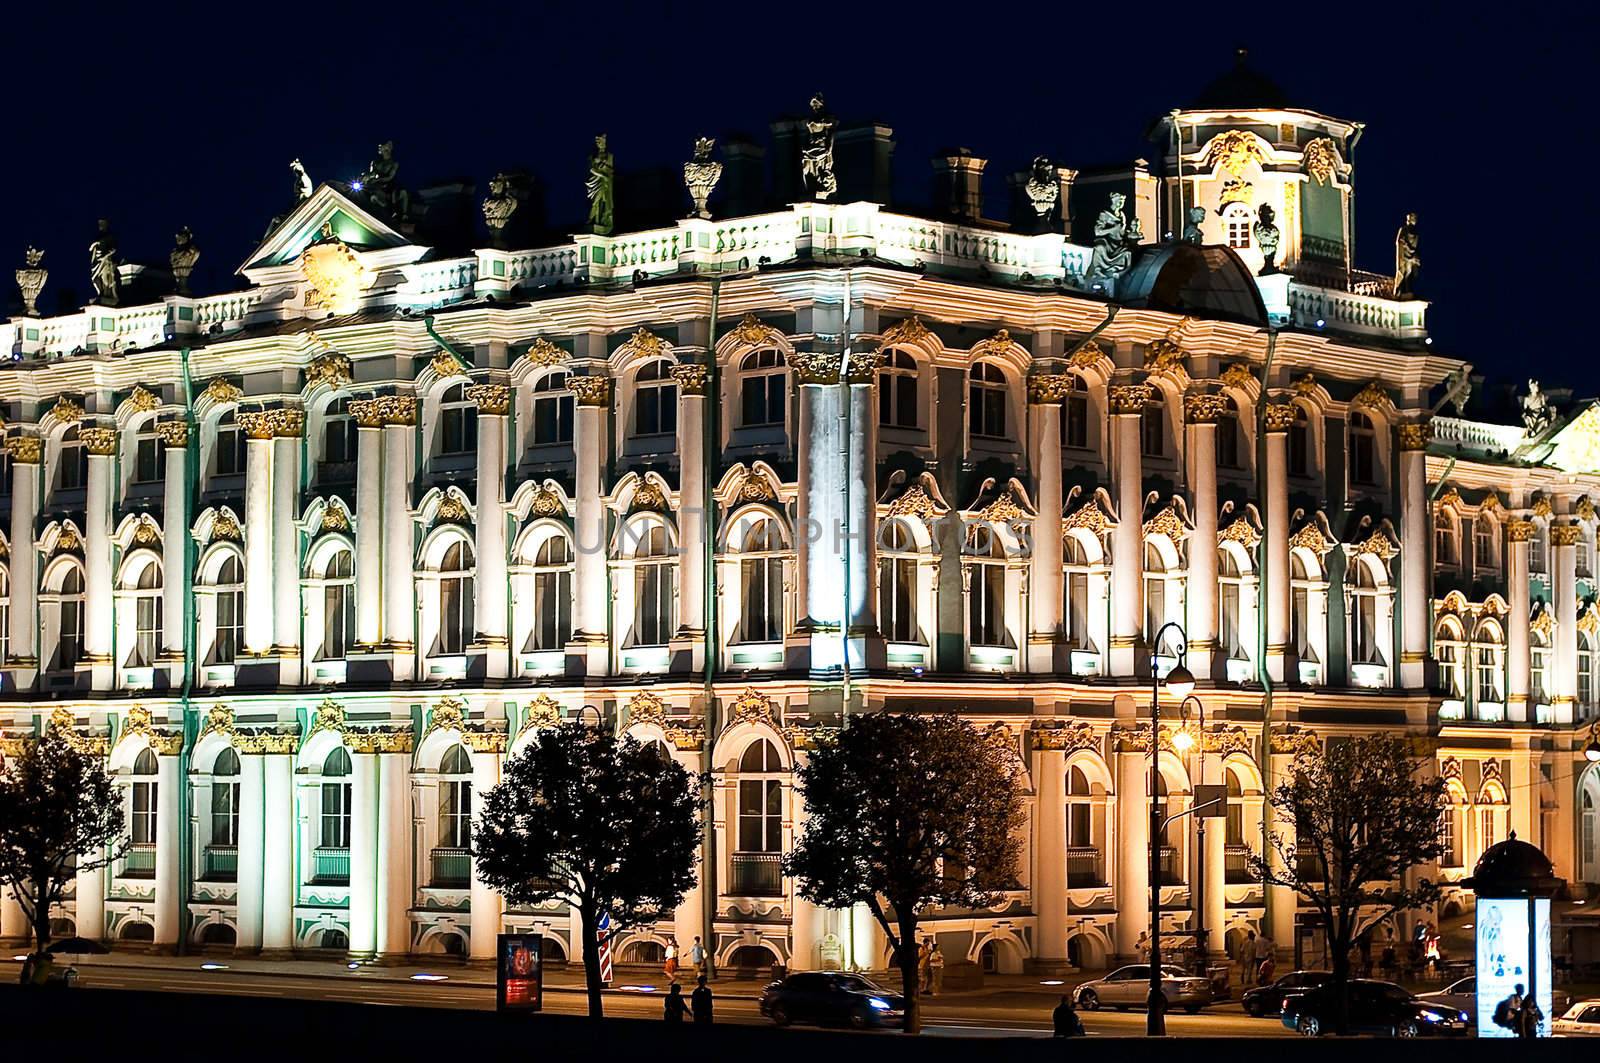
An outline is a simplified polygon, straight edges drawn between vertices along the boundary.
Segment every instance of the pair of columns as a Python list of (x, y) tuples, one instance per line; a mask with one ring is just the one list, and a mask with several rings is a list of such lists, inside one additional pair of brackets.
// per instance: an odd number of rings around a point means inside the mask
[[(411, 945), (410, 910), (413, 892), (411, 757), (408, 741), (389, 749), (381, 744), (385, 736), (374, 736), (349, 744), (351, 759), (351, 814), (348, 918), (350, 951), (358, 955), (395, 956), (408, 954)], [(474, 927), (478, 918), (478, 895), (474, 878)], [(473, 956), (478, 956), (478, 934), (472, 934)], [(492, 955), (493, 943), (491, 930), (488, 954)], [(473, 790), (478, 793), (476, 769)]]
[(394, 680), (410, 679), (414, 669), (416, 629), (414, 575), (415, 537), (410, 503), (414, 468), (413, 439), (417, 422), (416, 398), (404, 394), (350, 401), (349, 409), (357, 425), (357, 470), (355, 580), (357, 601), (356, 641), (362, 652), (388, 656), (391, 660)]
[(301, 441), (305, 427), (304, 411), (282, 407), (239, 413), (237, 419), (247, 439), (245, 499), (244, 648), (249, 658), (277, 662), (277, 682), (290, 685), (300, 682), (300, 555), (298, 527)]

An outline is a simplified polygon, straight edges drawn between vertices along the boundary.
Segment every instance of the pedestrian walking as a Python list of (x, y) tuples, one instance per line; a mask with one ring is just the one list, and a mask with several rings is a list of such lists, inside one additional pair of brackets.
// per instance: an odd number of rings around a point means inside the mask
[(931, 947), (929, 956), (930, 978), (929, 995), (936, 996), (941, 992), (944, 973), (945, 959), (938, 943), (934, 942)]
[(1257, 970), (1258, 983), (1263, 986), (1271, 985), (1275, 972), (1275, 960), (1270, 951), (1262, 960)]
[(700, 936), (695, 936), (689, 951), (689, 960), (697, 976), (703, 976), (707, 975), (706, 964), (706, 951)]
[(925, 994), (930, 991), (931, 969), (930, 961), (931, 951), (929, 939), (925, 938), (918, 944), (918, 994)]
[(1060, 998), (1060, 1004), (1053, 1010), (1052, 1017), (1055, 1037), (1080, 1037), (1086, 1035), (1083, 1023), (1073, 1007), (1070, 996), (1064, 995)]
[(1147, 931), (1141, 931), (1136, 942), (1136, 949), (1140, 957), (1142, 962), (1149, 962), (1151, 949), (1151, 941)]
[(666, 1022), (671, 1023), (681, 1024), (685, 1015), (689, 1010), (683, 999), (680, 985), (675, 982), (671, 985), (668, 996), (664, 998), (663, 1017)]
[(702, 972), (697, 979), (697, 985), (691, 997), (691, 1007), (694, 1024), (711, 1024), (713, 1020), (713, 994), (707, 983), (707, 977)]
[(1528, 994), (1524, 996), (1518, 1013), (1517, 1038), (1534, 1039), (1539, 1036), (1539, 1026), (1544, 1017), (1542, 1011), (1538, 1006), (1532, 995)]
[(1524, 1001), (1524, 986), (1516, 983), (1513, 993), (1498, 1002), (1492, 1014), (1492, 1021), (1497, 1025), (1512, 1031), (1514, 1035), (1521, 1037), (1521, 1018)]
[(674, 939), (669, 938), (666, 946), (665, 953), (664, 971), (670, 983), (677, 984), (678, 980), (678, 950)]
[(1264, 932), (1257, 936), (1253, 944), (1253, 958), (1257, 968), (1258, 984), (1266, 985), (1269, 981), (1262, 977), (1260, 972), (1264, 965), (1270, 971), (1274, 965), (1267, 965), (1266, 962), (1272, 959), (1275, 950), (1273, 941)]
[(1255, 955), (1256, 934), (1252, 929), (1240, 942), (1236, 950), (1236, 959), (1241, 969), (1241, 982), (1243, 986), (1251, 986), (1254, 982), (1257, 963)]

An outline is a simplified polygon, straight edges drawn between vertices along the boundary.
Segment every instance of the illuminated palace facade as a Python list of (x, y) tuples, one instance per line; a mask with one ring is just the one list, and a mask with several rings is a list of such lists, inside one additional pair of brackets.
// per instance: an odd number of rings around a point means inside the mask
[[(1594, 580), (1600, 413), (1557, 414), (1539, 432), (1448, 417), (1442, 402), (1464, 364), (1430, 352), (1423, 303), (1350, 268), (1349, 124), (1306, 111), (1233, 102), (1165, 119), (1163, 175), (1047, 170), (1080, 225), (1011, 226), (981, 217), (974, 156), (940, 160), (951, 203), (919, 215), (844, 196), (523, 250), (435, 253), (340, 185), (312, 189), (243, 266), (243, 290), (13, 318), (0, 331), (17, 364), (0, 374), (5, 421), (3, 743), (60, 727), (102, 752), (126, 792), (132, 848), (108, 869), (81, 872), (57, 915), (61, 931), (137, 947), (488, 959), (498, 930), (543, 929), (553, 955), (573, 954), (576, 922), (562, 906), (512, 909), (475, 877), (468, 843), (476, 801), (538, 727), (577, 718), (660, 742), (712, 785), (698, 884), (672, 917), (621, 938), (623, 963), (702, 936), (721, 966), (884, 966), (883, 939), (863, 912), (820, 910), (798, 897), (779, 864), (806, 820), (793, 775), (819, 731), (870, 710), (950, 710), (1010, 729), (1031, 799), (1019, 879), (992, 910), (937, 912), (930, 925), (952, 960), (1004, 971), (1092, 968), (1132, 954), (1149, 918), (1146, 875), (1151, 636), (1168, 620), (1181, 622), (1207, 720), (1203, 740), (1182, 751), (1161, 735), (1157, 777), (1170, 811), (1186, 808), (1196, 783), (1226, 784), (1225, 817), (1177, 820), (1162, 841), (1163, 919), (1180, 936), (1205, 926), (1213, 948), (1253, 927), (1287, 947), (1300, 917), (1291, 894), (1250, 882), (1243, 853), (1261, 844), (1265, 793), (1307, 745), (1378, 730), (1411, 736), (1426, 768), (1450, 779), (1449, 880), (1510, 831), (1541, 844), (1572, 883), (1600, 881), (1593, 845), (1596, 783), (1581, 754), (1596, 701)], [(1125, 272), (1098, 275), (1088, 225), (1119, 190), (1146, 236)], [(1280, 274), (1270, 274), (1248, 218), (1276, 206)], [(1160, 242), (1164, 219), (1206, 205), (1198, 243)], [(23, 937), (19, 908), (6, 902), (0, 932)], [(1153, 664), (1170, 667), (1180, 640), (1166, 640)]]

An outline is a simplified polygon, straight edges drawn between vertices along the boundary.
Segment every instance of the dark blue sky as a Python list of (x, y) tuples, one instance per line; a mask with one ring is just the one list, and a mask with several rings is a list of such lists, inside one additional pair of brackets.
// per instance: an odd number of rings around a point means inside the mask
[(580, 218), (585, 155), (593, 131), (608, 130), (620, 169), (679, 163), (697, 135), (747, 131), (765, 141), (767, 124), (820, 88), (841, 120), (880, 119), (896, 129), (897, 187), (919, 191), (929, 180), (928, 155), (956, 143), (990, 159), (989, 213), (1005, 217), (1003, 176), (1041, 152), (1078, 168), (1155, 154), (1142, 138), (1151, 118), (1188, 101), (1246, 45), (1253, 65), (1278, 80), (1301, 106), (1369, 123), (1356, 158), (1358, 266), (1392, 269), (1392, 235), (1406, 209), (1419, 210), (1434, 347), (1508, 379), (1536, 372), (1588, 394), (1599, 390), (1586, 366), (1566, 356), (1587, 333), (1570, 304), (1586, 305), (1600, 278), (1586, 243), (1600, 194), (1600, 125), (1591, 113), (1596, 16), (1543, 14), (1531, 3), (1493, 21), (1467, 9), (1358, 4), (1231, 6), (1206, 14), (1151, 5), (646, 4), (479, 4), (121, 5), (92, 13), (63, 4), (25, 4), (9, 12), (4, 75), (9, 103), (0, 263), (8, 275), (29, 242), (47, 249), (47, 309), (66, 287), (87, 293), (86, 251), (98, 215), (111, 218), (127, 258), (163, 261), (178, 226), (190, 224), (204, 253), (196, 290), (220, 290), (289, 195), (288, 159), (300, 155), (315, 180), (354, 177), (382, 139), (395, 139), (404, 184), (462, 175), (482, 188), (494, 170), (522, 165), (546, 180), (552, 219)]

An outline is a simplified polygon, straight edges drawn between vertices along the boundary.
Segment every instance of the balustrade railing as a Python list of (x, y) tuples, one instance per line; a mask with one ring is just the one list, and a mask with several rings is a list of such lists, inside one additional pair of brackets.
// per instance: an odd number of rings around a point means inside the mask
[(736, 896), (761, 897), (774, 897), (782, 895), (781, 853), (733, 853), (731, 859), (731, 879), (729, 892)]

